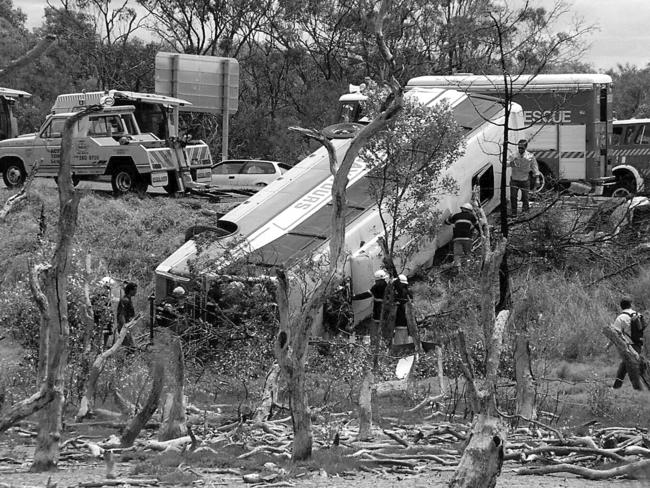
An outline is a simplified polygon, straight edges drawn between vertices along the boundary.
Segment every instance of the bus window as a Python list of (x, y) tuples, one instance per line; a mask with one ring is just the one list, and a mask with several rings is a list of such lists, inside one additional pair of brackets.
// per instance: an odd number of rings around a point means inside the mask
[(610, 145), (615, 146), (621, 145), (622, 143), (622, 139), (623, 129), (625, 129), (621, 126), (614, 126), (612, 130)]

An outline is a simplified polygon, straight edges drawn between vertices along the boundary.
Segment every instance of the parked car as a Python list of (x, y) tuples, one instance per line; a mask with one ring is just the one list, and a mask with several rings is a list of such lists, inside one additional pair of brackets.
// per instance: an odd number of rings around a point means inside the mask
[(221, 189), (250, 190), (258, 190), (272, 182), (291, 168), (291, 166), (280, 162), (260, 160), (225, 160), (212, 166), (212, 186)]

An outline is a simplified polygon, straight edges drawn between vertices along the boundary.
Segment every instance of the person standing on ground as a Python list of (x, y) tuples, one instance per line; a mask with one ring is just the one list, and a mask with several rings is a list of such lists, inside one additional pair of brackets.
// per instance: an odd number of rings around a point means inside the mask
[[(620, 330), (629, 340), (632, 347), (637, 353), (641, 354), (643, 347), (643, 328), (639, 330), (639, 326), (635, 324), (635, 318), (639, 315), (632, 307), (632, 301), (628, 298), (623, 298), (620, 303), (621, 313), (617, 316), (613, 325), (616, 329)], [(613, 388), (617, 389), (621, 387), (627, 374), (626, 362), (622, 360), (618, 368)], [(611, 345), (611, 342), (607, 347), (608, 349)]]
[(369, 298), (373, 298), (373, 307), (372, 318), (377, 324), (381, 320), (381, 316), (385, 291), (387, 286), (388, 274), (386, 271), (379, 269), (374, 274), (375, 282), (370, 289), (361, 293), (352, 296), (352, 300), (360, 300)]
[(394, 280), (395, 299), (397, 304), (395, 324), (395, 330), (393, 344), (397, 345), (401, 344), (410, 343), (413, 341), (408, 331), (407, 304), (412, 300), (413, 296), (409, 288), (407, 276), (401, 273), (396, 280)]
[(466, 260), (466, 256), (470, 254), (473, 242), (473, 235), (474, 229), (478, 228), (478, 222), (473, 210), (471, 203), (465, 203), (460, 206), (460, 212), (449, 216), (444, 223), (448, 225), (453, 225), (453, 235), (452, 242), (454, 258), (454, 265), (458, 269), (460, 269), (462, 262)]
[[(119, 334), (124, 326), (126, 324), (132, 320), (135, 316), (135, 311), (132, 299), (137, 294), (137, 285), (132, 282), (127, 282), (124, 287), (124, 295), (118, 303), (117, 310), (117, 333)], [(133, 346), (133, 342), (128, 333), (123, 343), (124, 346), (128, 348)]]
[(536, 182), (541, 175), (536, 159), (527, 149), (528, 143), (526, 139), (520, 139), (518, 142), (518, 152), (509, 159), (507, 166), (512, 169), (510, 183), (510, 199), (512, 216), (516, 218), (518, 203), (518, 193), (521, 189), (522, 211), (527, 212), (529, 208), (530, 175), (531, 171)]

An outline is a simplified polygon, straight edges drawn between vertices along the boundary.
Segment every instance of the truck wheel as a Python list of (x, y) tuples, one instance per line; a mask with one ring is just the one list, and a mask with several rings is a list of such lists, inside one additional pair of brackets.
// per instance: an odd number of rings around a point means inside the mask
[(115, 194), (119, 195), (127, 193), (131, 191), (135, 191), (137, 187), (138, 176), (132, 167), (125, 166), (121, 166), (112, 174), (111, 181), (112, 189)]
[(8, 188), (13, 188), (17, 187), (22, 186), (26, 179), (27, 175), (21, 163), (12, 161), (6, 165), (3, 174), (3, 180), (5, 184)]
[(178, 181), (175, 172), (169, 172), (168, 175), (168, 184), (164, 186), (163, 187), (163, 188), (168, 194), (172, 194), (176, 193), (179, 189)]

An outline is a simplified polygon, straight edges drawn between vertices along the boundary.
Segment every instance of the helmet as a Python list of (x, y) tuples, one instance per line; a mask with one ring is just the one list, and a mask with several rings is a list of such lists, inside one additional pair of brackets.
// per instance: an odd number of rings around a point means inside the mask
[(408, 280), (406, 276), (407, 275), (401, 274), (398, 277), (399, 281), (404, 284), (408, 284)]
[(99, 280), (99, 285), (105, 287), (110, 287), (114, 285), (115, 285), (116, 281), (111, 278), (112, 277), (106, 276)]
[(183, 297), (186, 293), (185, 289), (181, 286), (178, 286), (173, 289), (172, 294), (173, 295), (176, 297)]
[(472, 211), (473, 209), (471, 203), (465, 203), (461, 205), (460, 208), (465, 210)]
[(374, 274), (375, 279), (377, 280), (384, 279), (384, 280), (388, 278), (388, 275), (386, 271), (379, 269), (381, 270), (377, 270)]

